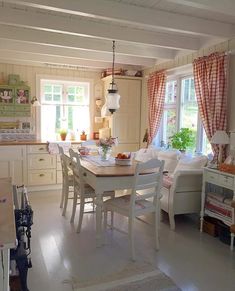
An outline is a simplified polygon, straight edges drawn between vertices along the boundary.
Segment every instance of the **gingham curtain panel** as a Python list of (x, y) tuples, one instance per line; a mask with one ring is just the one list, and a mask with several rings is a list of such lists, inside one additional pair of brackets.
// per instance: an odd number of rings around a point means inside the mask
[(156, 135), (159, 128), (163, 112), (164, 106), (165, 95), (166, 79), (166, 75), (165, 71), (160, 71), (162, 72), (156, 72), (152, 74), (149, 78), (147, 83), (148, 101), (148, 121), (149, 125), (148, 144), (152, 144), (151, 143), (153, 139)]
[[(193, 63), (193, 67), (195, 87), (196, 96), (198, 104), (199, 112), (207, 137), (210, 141), (212, 137), (217, 130), (227, 130), (227, 93), (228, 71), (228, 56), (224, 53), (213, 53), (213, 54), (196, 59)], [(214, 154), (215, 159), (217, 159), (219, 149), (219, 145), (212, 144), (212, 149)], [(225, 151), (224, 154), (225, 157)]]

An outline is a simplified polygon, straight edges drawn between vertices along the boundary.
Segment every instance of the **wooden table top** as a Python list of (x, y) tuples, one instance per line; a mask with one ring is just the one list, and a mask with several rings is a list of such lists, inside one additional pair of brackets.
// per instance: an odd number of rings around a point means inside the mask
[(109, 177), (128, 176), (134, 176), (137, 162), (133, 161), (132, 165), (128, 166), (122, 166), (118, 165), (110, 166), (98, 166), (93, 163), (86, 160), (81, 159), (81, 164), (83, 168), (84, 168), (93, 174), (98, 177)]
[(15, 246), (16, 244), (16, 240), (15, 219), (14, 213), (13, 194), (13, 190), (12, 183), (10, 178), (3, 178), (1, 179), (0, 180), (0, 249), (11, 248)]

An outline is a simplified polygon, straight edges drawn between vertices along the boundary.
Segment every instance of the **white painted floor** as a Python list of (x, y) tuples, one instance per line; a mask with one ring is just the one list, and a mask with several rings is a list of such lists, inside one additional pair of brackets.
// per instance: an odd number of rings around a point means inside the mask
[[(95, 214), (85, 214), (81, 234), (76, 234), (75, 229), (77, 222), (77, 216), (74, 225), (69, 223), (71, 203), (68, 207), (67, 217), (61, 217), (61, 211), (59, 207), (60, 191), (51, 191), (49, 192), (33, 192), (29, 194), (34, 213), (34, 224), (32, 228), (32, 258), (33, 268), (29, 269), (28, 282), (30, 291), (71, 291), (72, 287), (68, 284), (63, 284), (63, 280), (70, 280), (74, 278), (81, 280), (112, 273), (121, 269), (130, 263), (127, 236), (119, 232), (108, 230), (106, 237), (106, 245), (101, 248), (96, 248), (95, 239)], [(147, 217), (145, 223), (136, 219), (136, 252), (138, 256), (138, 261), (150, 262), (174, 280), (177, 285), (186, 291), (235, 291), (235, 252), (230, 252), (229, 246), (206, 234), (201, 234), (198, 229), (197, 220), (184, 216), (178, 216), (176, 222), (176, 232), (170, 231), (167, 216), (161, 224), (160, 235), (160, 249), (157, 253), (154, 249), (154, 233), (151, 217)], [(115, 216), (115, 223), (118, 227), (127, 230), (127, 224), (123, 217)]]

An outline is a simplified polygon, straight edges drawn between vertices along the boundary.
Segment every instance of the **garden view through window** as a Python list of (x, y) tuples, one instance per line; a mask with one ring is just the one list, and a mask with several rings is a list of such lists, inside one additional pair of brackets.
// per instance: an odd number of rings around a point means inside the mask
[(167, 81), (166, 85), (165, 100), (163, 116), (161, 129), (159, 131), (159, 136), (162, 145), (170, 145), (171, 137), (181, 128), (189, 128), (193, 133), (193, 144), (189, 147), (187, 151), (194, 152), (202, 152), (205, 154), (211, 153), (211, 147), (203, 129), (202, 124), (199, 117), (198, 106), (196, 98), (194, 85), (194, 81), (193, 77), (186, 77), (184, 78), (176, 78), (176, 79)]
[(67, 129), (69, 134), (79, 135), (84, 129), (89, 135), (90, 129), (90, 111), (89, 107), (90, 103), (90, 86), (88, 82), (73, 82), (53, 80), (41, 80), (40, 89), (41, 87), (41, 138), (44, 140), (51, 140), (58, 139), (59, 133), (61, 129)]

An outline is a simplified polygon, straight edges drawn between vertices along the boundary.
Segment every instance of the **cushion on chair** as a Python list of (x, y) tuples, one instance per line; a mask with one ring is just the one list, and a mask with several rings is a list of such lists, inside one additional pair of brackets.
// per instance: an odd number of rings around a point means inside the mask
[(167, 175), (163, 175), (163, 187), (168, 188), (166, 189), (170, 189), (173, 183), (173, 178), (172, 177)]
[(201, 169), (205, 166), (206, 166), (208, 160), (206, 156), (197, 156), (195, 157), (187, 157), (180, 159), (174, 171), (173, 176), (177, 171), (182, 170), (192, 170)]
[(168, 171), (170, 175), (171, 174), (173, 173), (179, 161), (181, 154), (178, 150), (168, 150), (164, 151), (160, 151), (158, 154), (158, 159), (160, 160), (164, 160), (165, 162), (164, 167), (164, 171)]
[[(124, 210), (129, 211), (131, 195), (125, 195), (123, 196), (118, 197), (111, 199), (110, 199), (104, 202), (105, 206), (109, 209), (109, 206), (116, 208), (119, 208)], [(142, 210), (153, 206), (153, 203), (147, 200), (143, 199), (141, 200), (137, 200), (135, 204), (135, 209), (138, 210)]]
[(148, 148), (143, 148), (136, 152), (135, 155), (135, 159), (136, 161), (145, 162), (149, 160), (157, 157), (160, 150), (155, 148), (150, 147)]

